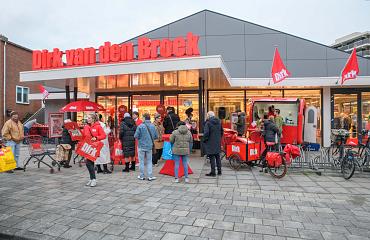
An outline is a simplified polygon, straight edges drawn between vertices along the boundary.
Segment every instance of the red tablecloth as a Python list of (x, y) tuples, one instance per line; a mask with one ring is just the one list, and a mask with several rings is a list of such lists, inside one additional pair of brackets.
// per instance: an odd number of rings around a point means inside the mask
[[(173, 160), (165, 160), (165, 163), (159, 173), (162, 174), (166, 175), (175, 176), (174, 171), (175, 165), (175, 161)], [(184, 169), (181, 161), (180, 163), (178, 175), (179, 178), (184, 176)], [(162, 137), (163, 141), (169, 141), (170, 134), (163, 134)], [(188, 166), (188, 174), (192, 174), (193, 172), (189, 165)]]

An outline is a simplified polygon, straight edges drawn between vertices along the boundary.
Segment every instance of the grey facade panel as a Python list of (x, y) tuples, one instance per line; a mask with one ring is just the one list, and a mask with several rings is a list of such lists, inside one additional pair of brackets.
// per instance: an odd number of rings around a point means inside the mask
[(328, 77), (333, 77), (340, 76), (341, 71), (345, 65), (347, 60), (348, 59), (341, 58), (343, 59), (328, 59), (327, 61)]
[(265, 27), (259, 26), (251, 23), (245, 22), (245, 34), (269, 34), (280, 33), (280, 32), (269, 29)]
[(206, 12), (206, 35), (219, 35), (244, 34), (244, 22), (239, 20), (224, 16), (211, 12)]
[(368, 71), (368, 67), (367, 64), (369, 61), (362, 58), (358, 58), (359, 69), (360, 71), (359, 75), (362, 76), (366, 76)]
[(349, 54), (335, 49), (327, 48), (326, 47), (327, 55), (327, 59), (340, 59), (345, 58), (346, 60), (349, 56)]
[(245, 60), (244, 41), (244, 36), (242, 35), (227, 35), (223, 36), (208, 36), (206, 37), (207, 53), (209, 55), (216, 55), (221, 54), (223, 58), (224, 61), (228, 61)]
[(228, 61), (230, 62), (225, 62), (225, 64), (228, 70), (230, 75), (234, 78), (244, 78), (246, 77), (245, 72), (246, 67), (245, 65), (245, 61)]
[(290, 59), (326, 59), (326, 47), (323, 46), (312, 42), (300, 39), (296, 37), (291, 36), (287, 36), (287, 58)]
[(262, 34), (260, 35), (245, 35), (245, 42), (246, 60), (268, 60), (272, 61), (275, 47), (275, 45), (277, 46), (280, 54), (284, 62), (286, 59), (286, 35), (282, 34)]
[(193, 15), (176, 22), (170, 24), (169, 27), (169, 37), (186, 36), (187, 32), (192, 32), (196, 35), (199, 35), (204, 36), (205, 34), (205, 12), (200, 12), (200, 13)]
[(266, 78), (271, 77), (271, 72), (272, 60), (267, 60), (269, 61), (246, 61), (246, 74), (248, 78)]
[(327, 76), (327, 74), (326, 59), (322, 60), (289, 60), (288, 58), (286, 65), (286, 66), (291, 73), (293, 78), (294, 77), (323, 77)]
[(156, 39), (159, 39), (168, 38), (169, 36), (169, 28), (167, 24), (166, 26), (159, 28), (148, 33), (141, 36), (145, 36), (152, 39), (158, 38)]

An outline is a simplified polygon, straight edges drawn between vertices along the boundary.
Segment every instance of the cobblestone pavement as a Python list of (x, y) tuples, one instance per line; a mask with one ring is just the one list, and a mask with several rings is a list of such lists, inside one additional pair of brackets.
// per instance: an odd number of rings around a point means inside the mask
[[(365, 175), (355, 175), (350, 181), (346, 181), (337, 174), (318, 176), (313, 173), (291, 173), (281, 180), (276, 180), (267, 174), (261, 173), (256, 169), (243, 169), (237, 172), (230, 170), (225, 162), (222, 176), (211, 178), (203, 176), (209, 171), (209, 167), (202, 158), (192, 157), (191, 166), (195, 173), (191, 177), (191, 184), (173, 183), (173, 178), (158, 174), (160, 166), (155, 168), (155, 174), (158, 178), (153, 182), (137, 180), (137, 173), (121, 174), (122, 167), (118, 166), (112, 175), (97, 175), (98, 185), (94, 188), (84, 186), (88, 179), (86, 167), (79, 168), (77, 164), (51, 175), (44, 165), (39, 169), (32, 163), (26, 172), (18, 171), (14, 174), (0, 173), (0, 239), (22, 239), (22, 237), (30, 239), (102, 239), (106, 240), (125, 239), (199, 240), (204, 239), (361, 239), (370, 238), (370, 178)], [(22, 156), (27, 154), (22, 150)]]

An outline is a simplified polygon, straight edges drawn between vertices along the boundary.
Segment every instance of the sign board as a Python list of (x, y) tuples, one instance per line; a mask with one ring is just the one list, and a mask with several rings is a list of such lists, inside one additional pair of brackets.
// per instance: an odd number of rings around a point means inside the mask
[(49, 113), (49, 137), (51, 138), (55, 138), (62, 137), (63, 128), (62, 128), (64, 120), (64, 113)]
[[(195, 35), (190, 31), (185, 37), (181, 36), (177, 37), (172, 40), (168, 38), (152, 40), (146, 37), (139, 37), (137, 41), (137, 45), (131, 42), (127, 42), (120, 44), (111, 44), (111, 42), (106, 42), (97, 49), (92, 47), (72, 49), (61, 51), (57, 48), (54, 48), (53, 51), (43, 50), (34, 50), (32, 60), (32, 69), (37, 70), (58, 68), (84, 66), (95, 64), (102, 64), (133, 61), (138, 60), (151, 60), (176, 57), (196, 56), (201, 54), (198, 47), (199, 36)], [(138, 55), (135, 59), (135, 48), (136, 48)]]

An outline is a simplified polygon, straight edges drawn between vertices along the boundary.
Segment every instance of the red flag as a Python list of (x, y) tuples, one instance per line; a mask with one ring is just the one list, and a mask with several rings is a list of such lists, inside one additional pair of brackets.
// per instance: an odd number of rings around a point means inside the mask
[(359, 69), (356, 52), (356, 48), (354, 48), (346, 64), (341, 73), (341, 86), (346, 80), (355, 79), (359, 73)]
[(287, 68), (285, 66), (281, 58), (277, 48), (275, 48), (274, 56), (273, 61), (272, 69), (271, 72), (274, 85), (275, 84), (282, 81), (291, 75)]
[(49, 93), (42, 85), (39, 85), (40, 92), (43, 94), (43, 100), (48, 97)]

